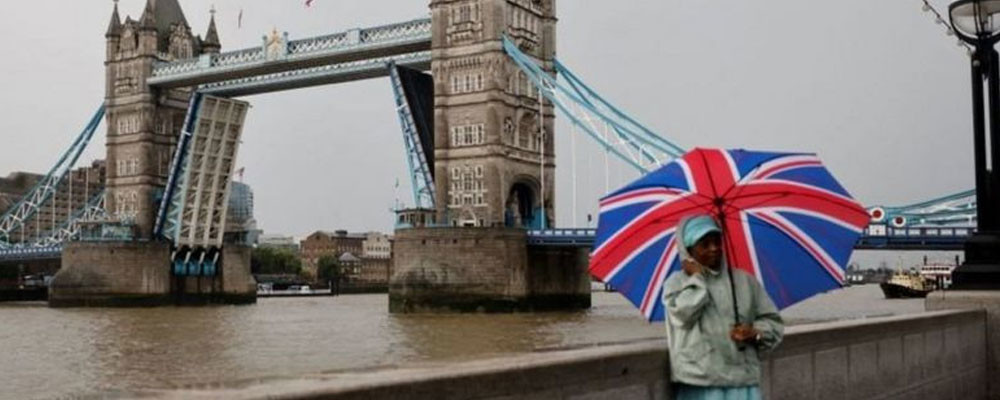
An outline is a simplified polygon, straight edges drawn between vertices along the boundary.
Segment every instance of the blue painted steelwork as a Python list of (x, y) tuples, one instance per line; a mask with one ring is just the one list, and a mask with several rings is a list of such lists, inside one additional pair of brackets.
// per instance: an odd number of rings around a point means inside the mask
[[(861, 236), (854, 248), (859, 249), (914, 250), (961, 250), (974, 228), (966, 226), (951, 228), (902, 228), (884, 227), (885, 234), (873, 234), (871, 229)], [(562, 228), (564, 229), (528, 230), (528, 245), (547, 246), (593, 247), (596, 230), (588, 228)]]
[(902, 206), (876, 206), (868, 208), (870, 213), (878, 210), (883, 214), (882, 218), (873, 218), (873, 223), (880, 223), (885, 222), (897, 228), (916, 226), (948, 226), (952, 225), (967, 226), (976, 225), (976, 203), (974, 190), (969, 190), (929, 200)]
[(431, 60), (431, 52), (427, 51), (417, 52), (349, 62), (275, 73), (250, 76), (243, 78), (207, 83), (199, 86), (198, 90), (204, 93), (224, 97), (238, 97), (314, 86), (347, 82), (369, 79), (387, 76), (389, 71), (385, 68), (385, 63), (392, 62), (398, 65), (424, 71), (430, 70)]
[(528, 237), (528, 244), (533, 245), (562, 246), (585, 247), (593, 246), (596, 229), (586, 228), (564, 228), (562, 229), (532, 230), (527, 231)]
[(883, 235), (880, 230), (877, 235), (872, 233), (874, 229), (870, 226), (868, 230), (859, 240), (855, 247), (857, 249), (915, 250), (963, 250), (965, 242), (974, 230), (974, 226), (948, 227), (907, 227), (903, 228), (885, 227)]
[(563, 83), (554, 76), (545, 70), (530, 56), (521, 51), (514, 42), (504, 37), (503, 45), (506, 52), (520, 69), (541, 92), (544, 97), (551, 102), (575, 125), (601, 144), (608, 151), (642, 173), (646, 173), (658, 167), (669, 160), (683, 155), (685, 150), (647, 128), (608, 102), (591, 89), (565, 66), (556, 60), (554, 64), (555, 72), (567, 82)]
[(187, 157), (189, 153), (198, 112), (204, 96), (201, 92), (195, 92), (190, 99), (188, 110), (183, 127), (180, 134), (174, 156), (171, 162), (170, 173), (154, 227), (154, 236), (173, 239), (176, 235), (179, 228), (179, 216), (183, 206), (183, 193), (185, 193)]
[(84, 207), (77, 211), (59, 227), (48, 233), (41, 239), (31, 242), (15, 244), (0, 250), (0, 261), (15, 261), (37, 259), (54, 259), (59, 258), (64, 242), (81, 239), (82, 229), (81, 222), (99, 220), (107, 216), (104, 206), (105, 191), (102, 191), (92, 197)]
[(386, 67), (390, 72), (390, 79), (395, 99), (396, 107), (402, 130), (414, 201), (414, 208), (435, 209), (435, 187), (428, 160), (423, 147), (409, 103), (406, 98), (402, 82), (395, 64), (390, 62)]
[(49, 259), (60, 259), (63, 248), (62, 244), (57, 245), (42, 247), (13, 247), (0, 249), (0, 261), (23, 261)]
[(17, 229), (23, 226), (24, 222), (31, 218), (45, 202), (49, 200), (57, 190), (59, 184), (72, 169), (81, 155), (88, 145), (103, 118), (106, 108), (102, 105), (97, 110), (84, 129), (76, 138), (70, 147), (65, 151), (57, 162), (43, 179), (38, 182), (29, 192), (4, 214), (0, 218), (0, 249), (12, 247), (10, 235)]
[(47, 247), (56, 246), (68, 241), (80, 239), (81, 233), (81, 223), (104, 220), (108, 217), (105, 205), (105, 197), (106, 191), (104, 189), (90, 198), (87, 203), (82, 208), (78, 210), (58, 228), (48, 234), (42, 239), (33, 244), (35, 247)]
[[(203, 55), (199, 57), (154, 65), (151, 78), (146, 83), (159, 87), (185, 87), (262, 75), (275, 74), (327, 65), (339, 64), (405, 54), (429, 51), (431, 46), (431, 32), (432, 22), (430, 18), (414, 20), (369, 28), (355, 29), (328, 35), (291, 41), (276, 32), (264, 40), (261, 46), (218, 54)], [(382, 60), (382, 64), (390, 60)]]

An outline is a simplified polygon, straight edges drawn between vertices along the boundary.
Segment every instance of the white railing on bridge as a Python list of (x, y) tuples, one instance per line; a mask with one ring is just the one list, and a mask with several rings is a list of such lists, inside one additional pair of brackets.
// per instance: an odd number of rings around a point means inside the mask
[(263, 46), (169, 62), (164, 62), (154, 65), (149, 84), (154, 85), (164, 85), (176, 80), (189, 79), (206, 73), (257, 66), (261, 64), (284, 61), (288, 62), (336, 56), (341, 53), (411, 44), (427, 43), (429, 48), (432, 21), (428, 18), (370, 28), (356, 29), (323, 36), (297, 40), (288, 40), (274, 32), (271, 37), (265, 37)]
[(431, 60), (431, 53), (427, 51), (391, 56), (381, 57), (344, 63), (326, 65), (317, 67), (298, 69), (268, 74), (256, 75), (236, 79), (204, 84), (199, 87), (201, 93), (223, 96), (240, 96), (280, 90), (282, 87), (295, 88), (297, 84), (314, 81), (337, 82), (343, 80), (353, 80), (355, 76), (381, 75), (388, 75), (386, 65), (390, 62), (400, 65), (420, 69), (429, 68)]

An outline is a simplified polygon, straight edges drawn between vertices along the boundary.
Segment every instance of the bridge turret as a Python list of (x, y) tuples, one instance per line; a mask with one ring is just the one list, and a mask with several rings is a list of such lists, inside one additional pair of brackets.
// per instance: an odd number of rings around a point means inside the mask
[(506, 34), (527, 53), (538, 59), (547, 71), (554, 71), (555, 43), (555, 0), (432, 0), (431, 5), (433, 23), (432, 42), (434, 56), (432, 67), (435, 83), (435, 179), (439, 221), (452, 225), (470, 225), (535, 227), (550, 226), (553, 219), (555, 161), (553, 139), (554, 115), (551, 103), (545, 102), (539, 107), (537, 92), (504, 51), (501, 42)]
[(122, 27), (121, 19), (120, 18), (118, 8), (118, 0), (114, 0), (114, 6), (113, 11), (109, 25), (105, 36), (109, 39), (116, 38), (120, 38)]
[(118, 9), (118, 0), (115, 0), (113, 11), (109, 25), (105, 35), (106, 39), (106, 60), (105, 64), (106, 70), (106, 97), (111, 97), (113, 89), (113, 83), (115, 79), (115, 71), (111, 64), (120, 48), (121, 36), (123, 28)]
[(124, 221), (134, 221), (138, 235), (143, 238), (150, 238), (157, 206), (156, 201), (166, 181), (178, 130), (183, 123), (189, 92), (186, 88), (160, 92), (146, 84), (154, 63), (175, 58), (187, 58), (195, 55), (195, 40), (176, 0), (148, 0), (139, 20), (126, 17), (124, 22), (116, 27), (117, 2), (109, 32), (118, 31), (108, 37), (108, 57), (106, 61), (107, 97), (107, 197), (105, 206), (109, 214)]
[(150, 0), (146, 4), (146, 8), (139, 19), (139, 52), (144, 55), (155, 55), (159, 49), (159, 40), (156, 29), (156, 15), (152, 8), (156, 0)]
[(214, 6), (211, 11), (211, 16), (207, 32), (204, 39), (201, 43), (202, 54), (218, 54), (221, 49), (221, 45), (216, 27)]

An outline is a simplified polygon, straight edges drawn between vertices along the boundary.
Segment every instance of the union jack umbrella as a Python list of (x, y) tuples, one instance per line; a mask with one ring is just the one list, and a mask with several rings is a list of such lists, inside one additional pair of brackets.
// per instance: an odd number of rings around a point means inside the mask
[(601, 199), (598, 229), (590, 263), (590, 273), (623, 294), (651, 321), (664, 319), (664, 309), (660, 300), (664, 281), (672, 273), (681, 269), (678, 251), (680, 240), (675, 234), (679, 221), (694, 215), (711, 215), (719, 222), (723, 233), (723, 248), (729, 265), (755, 276), (779, 308), (784, 308), (818, 293), (841, 287), (844, 280), (845, 268), (855, 243), (871, 217), (832, 176), (815, 155), (738, 150), (697, 149)]

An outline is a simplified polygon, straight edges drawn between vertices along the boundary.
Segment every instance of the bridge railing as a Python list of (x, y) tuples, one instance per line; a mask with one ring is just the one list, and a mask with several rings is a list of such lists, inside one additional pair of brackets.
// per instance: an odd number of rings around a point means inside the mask
[[(152, 85), (167, 85), (174, 81), (185, 81), (201, 74), (219, 73), (223, 70), (236, 70), (243, 67), (255, 68), (263, 64), (270, 64), (282, 61), (320, 60), (351, 52), (420, 44), (429, 49), (431, 30), (431, 20), (427, 18), (369, 28), (355, 29), (333, 34), (297, 40), (287, 40), (281, 37), (267, 38), (262, 46), (174, 61), (157, 63), (153, 66), (152, 75), (148, 82)], [(277, 40), (277, 54), (271, 55), (268, 40)]]

